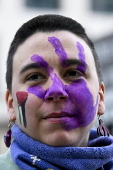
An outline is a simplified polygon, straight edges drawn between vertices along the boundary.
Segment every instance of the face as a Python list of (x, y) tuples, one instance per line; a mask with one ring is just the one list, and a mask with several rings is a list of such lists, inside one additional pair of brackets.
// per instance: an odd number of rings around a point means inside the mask
[(8, 90), (6, 93), (6, 100), (8, 107), (9, 112), (9, 116), (12, 121), (15, 120), (18, 125), (22, 131), (32, 138), (48, 145), (55, 146), (86, 146), (88, 140), (89, 132), (95, 121), (96, 116), (101, 105), (102, 109), (104, 105), (103, 89), (103, 85), (99, 86), (99, 84), (94, 61), (93, 56), (90, 49), (86, 43), (79, 37), (70, 32), (64, 31), (55, 31), (57, 32), (45, 33), (40, 32), (36, 33), (27, 39), (24, 43), (20, 45), (16, 52), (14, 58), (13, 67), (12, 94)]

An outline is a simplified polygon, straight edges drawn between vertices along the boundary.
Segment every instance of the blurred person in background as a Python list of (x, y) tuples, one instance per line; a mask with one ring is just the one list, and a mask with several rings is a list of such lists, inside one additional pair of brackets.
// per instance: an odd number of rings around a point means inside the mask
[[(109, 170), (113, 169), (113, 138), (109, 133), (108, 129), (104, 126), (100, 116), (104, 114), (105, 110), (104, 95), (105, 89), (101, 73), (100, 64), (99, 59), (92, 42), (87, 35), (81, 24), (70, 18), (63, 16), (50, 14), (38, 16), (23, 24), (18, 30), (10, 46), (7, 61), (6, 84), (7, 82), (6, 100), (9, 117), (9, 129), (4, 138), (5, 144), (9, 148), (5, 154), (0, 155), (0, 165), (2, 170), (33, 170), (37, 169), (48, 170), (97, 170)], [(97, 130), (92, 130), (92, 128), (98, 116), (99, 124)]]

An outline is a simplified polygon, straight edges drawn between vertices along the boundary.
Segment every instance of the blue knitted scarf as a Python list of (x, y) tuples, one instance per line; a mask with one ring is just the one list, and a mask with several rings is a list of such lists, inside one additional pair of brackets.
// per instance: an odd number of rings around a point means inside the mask
[[(101, 137), (94, 139), (95, 133), (93, 130), (91, 133), (89, 143), (90, 147), (54, 147), (48, 146), (32, 139), (22, 132), (16, 124), (12, 128), (12, 134), (14, 139), (11, 146), (11, 156), (14, 162), (23, 170), (75, 170), (94, 170), (104, 165), (113, 159), (113, 138), (105, 137)], [(106, 170), (110, 169), (111, 164), (109, 164), (109, 169)], [(96, 147), (91, 147), (94, 146)]]

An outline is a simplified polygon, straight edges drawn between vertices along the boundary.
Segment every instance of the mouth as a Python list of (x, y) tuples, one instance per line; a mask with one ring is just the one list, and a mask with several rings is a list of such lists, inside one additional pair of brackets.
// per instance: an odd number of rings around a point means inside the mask
[(73, 118), (75, 118), (75, 115), (69, 114), (71, 113), (64, 112), (60, 112), (58, 113), (52, 113), (48, 115), (45, 117), (44, 118), (44, 119), (49, 121), (53, 123), (65, 122), (66, 120), (66, 122)]

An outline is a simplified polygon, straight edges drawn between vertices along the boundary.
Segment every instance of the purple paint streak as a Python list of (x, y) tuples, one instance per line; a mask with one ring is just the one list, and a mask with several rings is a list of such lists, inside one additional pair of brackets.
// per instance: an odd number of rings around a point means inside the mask
[(41, 86), (37, 85), (36, 86), (32, 86), (28, 88), (28, 92), (33, 94), (39, 98), (44, 100), (44, 97), (46, 92)]
[(64, 49), (59, 39), (55, 37), (48, 37), (48, 41), (51, 43), (55, 50), (55, 52), (59, 57), (60, 62), (63, 67), (66, 67), (67, 65), (65, 62), (65, 61), (67, 58), (67, 54)]
[(48, 75), (52, 74), (50, 73), (53, 72), (53, 68), (49, 66), (47, 62), (43, 59), (43, 57), (36, 54), (34, 54), (31, 58), (31, 60), (39, 65), (41, 66), (39, 67), (42, 67), (47, 70)]
[(80, 42), (78, 42), (76, 43), (78, 51), (82, 53), (84, 53), (84, 48)]
[[(47, 72), (49, 76), (52, 75), (53, 71), (53, 68), (49, 66), (47, 62), (43, 59), (44, 58), (40, 56), (36, 54), (32, 56), (31, 59), (33, 62), (38, 63), (36, 64), (41, 66), (39, 67), (44, 67), (42, 68), (46, 69)], [(39, 98), (44, 100), (45, 93), (45, 89), (44, 91), (43, 88), (41, 86), (37, 85), (35, 86), (33, 86), (28, 88), (28, 92), (33, 94), (37, 96)]]
[(80, 60), (85, 61), (85, 58), (84, 49), (81, 43), (79, 42), (77, 42), (76, 45), (79, 53), (78, 54)]
[(68, 86), (67, 84), (65, 87), (66, 93), (68, 94), (69, 98), (66, 102), (66, 103), (65, 107), (63, 111), (67, 112), (75, 116), (71, 119), (68, 119), (68, 122), (64, 121), (64, 124), (61, 124), (68, 130), (75, 129), (79, 127), (84, 127), (90, 124), (92, 120), (93, 120), (96, 113), (97, 102), (94, 107), (94, 104), (93, 97), (88, 88), (86, 83), (83, 79), (79, 79), (72, 83)]
[[(76, 46), (78, 50), (78, 55), (79, 59), (85, 62), (85, 59), (84, 48), (80, 42), (76, 42)], [(78, 69), (82, 69), (83, 71), (83, 68), (85, 73), (86, 69), (86, 68), (82, 66), (78, 65), (80, 66), (77, 66)]]

